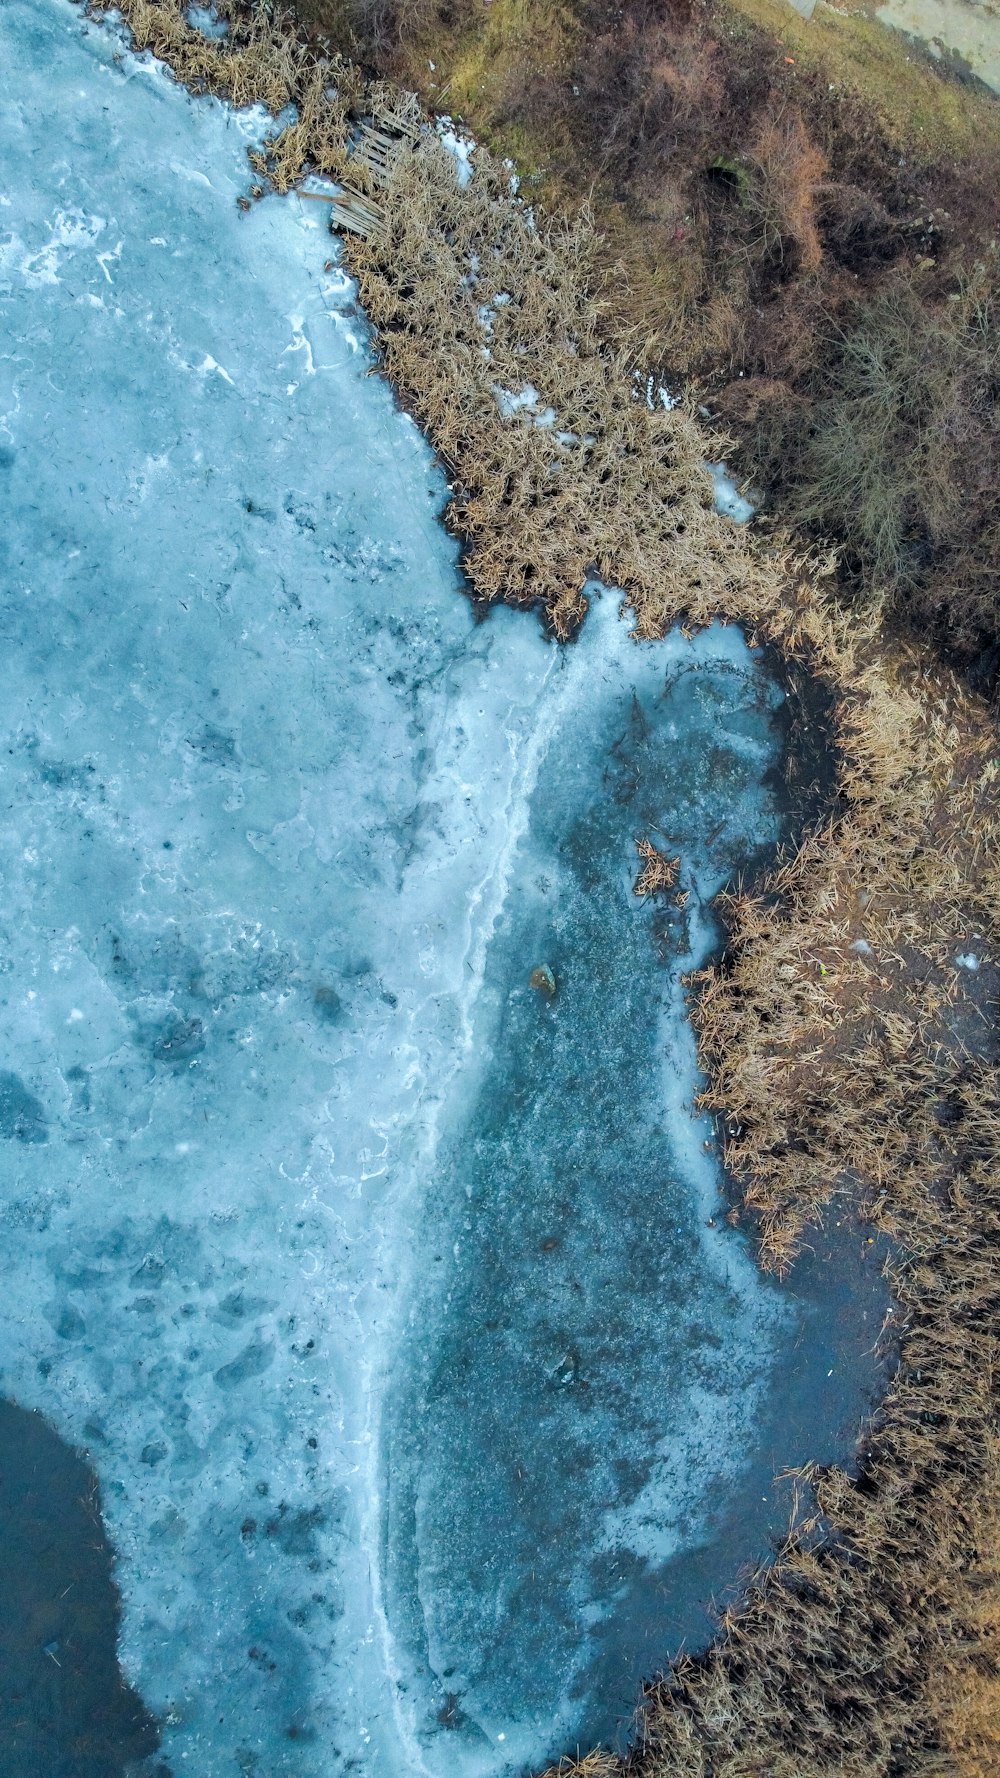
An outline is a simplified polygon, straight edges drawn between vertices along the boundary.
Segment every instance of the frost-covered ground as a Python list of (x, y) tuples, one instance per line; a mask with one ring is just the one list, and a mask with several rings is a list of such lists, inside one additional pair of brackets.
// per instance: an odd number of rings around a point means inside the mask
[[(99, 1473), (124, 1601), (123, 1664), (162, 1726), (169, 1769), (215, 1778), (504, 1773), (612, 1724), (677, 1635), (704, 1633), (704, 1599), (763, 1546), (773, 1468), (850, 1442), (858, 1327), (761, 1282), (737, 1237), (717, 1230), (717, 1163), (687, 1106), (696, 1077), (678, 978), (713, 942), (705, 898), (781, 826), (773, 771), (784, 747), (779, 695), (735, 631), (637, 649), (605, 593), (576, 648), (559, 653), (529, 618), (501, 610), (475, 625), (438, 515), (445, 488), (424, 443), (370, 368), (363, 326), (314, 204), (273, 200), (241, 216), (246, 146), (266, 121), (187, 94), (62, 0), (4, 0), (0, 20), (6, 99), (0, 115), (0, 562), (4, 647), (0, 798), (1, 1387), (88, 1452)], [(686, 908), (659, 912), (631, 897), (637, 835), (682, 853)], [(527, 980), (544, 963), (559, 986), (551, 1001)]]

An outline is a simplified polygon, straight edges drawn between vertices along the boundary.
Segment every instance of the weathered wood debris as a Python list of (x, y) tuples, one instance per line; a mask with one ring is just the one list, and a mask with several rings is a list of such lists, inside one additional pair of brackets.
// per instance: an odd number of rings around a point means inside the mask
[(331, 200), (330, 230), (339, 231), (347, 230), (366, 238), (380, 231), (386, 220), (386, 212), (383, 206), (354, 188), (345, 185)]
[[(401, 152), (415, 148), (419, 135), (419, 124), (404, 116), (379, 111), (375, 117), (360, 119), (348, 153), (368, 183), (380, 189), (387, 189)], [(330, 226), (333, 231), (349, 231), (367, 238), (380, 231), (386, 220), (386, 210), (378, 200), (354, 186), (342, 185), (335, 194), (303, 192), (302, 196), (329, 202), (331, 206)]]

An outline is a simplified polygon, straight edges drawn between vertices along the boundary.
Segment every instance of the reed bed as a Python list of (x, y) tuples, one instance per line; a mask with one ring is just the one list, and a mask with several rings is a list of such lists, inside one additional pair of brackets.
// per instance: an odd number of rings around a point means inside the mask
[[(448, 511), (475, 598), (539, 607), (557, 637), (568, 638), (586, 615), (585, 580), (594, 571), (621, 590), (640, 638), (722, 617), (806, 668), (832, 697), (838, 760), (836, 796), (825, 819), (757, 890), (726, 897), (727, 952), (693, 983), (693, 1007), (707, 1081), (702, 1103), (718, 1115), (743, 1214), (755, 1221), (764, 1264), (782, 1271), (833, 1199), (848, 1196), (861, 1215), (893, 1236), (900, 1363), (855, 1480), (836, 1469), (802, 1475), (813, 1503), (701, 1658), (676, 1660), (647, 1690), (627, 1760), (598, 1751), (559, 1769), (571, 1778), (806, 1778), (958, 1772), (978, 1778), (1000, 1751), (1000, 1430), (997, 1387), (1000, 1358), (1000, 1067), (988, 959), (1000, 957), (1000, 748), (986, 709), (928, 655), (890, 643), (871, 618), (842, 612), (823, 594), (825, 563), (798, 555), (786, 537), (761, 546), (714, 513), (700, 432), (691, 414), (649, 405), (635, 379), (633, 345), (611, 327), (586, 215), (571, 227), (537, 218), (512, 192), (511, 169), (478, 150), (468, 187), (413, 99), (298, 40), (288, 19), (221, 0), (230, 35), (209, 43), (186, 22), (179, 0), (117, 0), (137, 47), (161, 56), (190, 88), (293, 112), (252, 160), (253, 195), (288, 190), (307, 172), (320, 172), (363, 194), (381, 225), (343, 244), (387, 375), (442, 457), (453, 485)], [(400, 146), (377, 166), (352, 152), (365, 117)], [(647, 844), (639, 849), (642, 891), (666, 890), (674, 867)]]

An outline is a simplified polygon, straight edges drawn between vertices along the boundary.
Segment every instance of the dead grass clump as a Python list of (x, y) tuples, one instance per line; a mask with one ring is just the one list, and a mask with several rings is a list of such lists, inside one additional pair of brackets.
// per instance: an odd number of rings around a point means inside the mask
[[(741, 384), (734, 380), (723, 399), (746, 450), (745, 473), (769, 491), (780, 522), (807, 523), (841, 550), (847, 596), (887, 597), (948, 654), (990, 678), (1000, 667), (995, 571), (1000, 535), (990, 491), (995, 483), (995, 381), (949, 370), (944, 289), (956, 294), (986, 260), (1000, 224), (1000, 117), (994, 101), (938, 74), (902, 40), (860, 14), (827, 9), (804, 23), (774, 0), (627, 0), (610, 15), (603, 0), (495, 0), (487, 7), (468, 0), (413, 0), (371, 49), (436, 103), (466, 112), (477, 134), (516, 156), (533, 192), (569, 210), (587, 197), (606, 243), (597, 251), (605, 268), (623, 267), (608, 289), (618, 319), (638, 330), (639, 354), (654, 371), (711, 385), (748, 376), (785, 384), (761, 422), (740, 416)], [(906, 344), (888, 313), (902, 304), (921, 314), (926, 375), (905, 375)], [(885, 395), (892, 380), (903, 397), (897, 424), (889, 421)]]
[[(970, 1544), (966, 1556), (967, 1583), (962, 1603), (964, 1622), (960, 1623), (955, 1647), (932, 1678), (936, 1715), (949, 1723), (949, 1754), (964, 1778), (993, 1778), (1000, 1753), (1000, 1554), (995, 1528), (1000, 1521), (1000, 1497), (990, 1488), (969, 1513)], [(1000, 1474), (1000, 1451), (991, 1451), (989, 1473)]]
[[(649, 1691), (631, 1778), (894, 1777), (963, 1759), (970, 1778), (983, 1769), (1000, 1606), (988, 1542), (1000, 1491), (997, 1379), (1000, 1362), (1000, 1055), (977, 975), (956, 962), (959, 943), (1000, 960), (1000, 767), (987, 711), (924, 653), (888, 647), (873, 618), (839, 610), (784, 540), (759, 547), (713, 512), (701, 433), (686, 411), (654, 412), (636, 395), (634, 349), (611, 324), (590, 222), (547, 222), (512, 196), (508, 169), (480, 150), (470, 187), (458, 188), (454, 164), (408, 98), (297, 42), (281, 23), (227, 3), (232, 38), (205, 58), (173, 0), (117, 0), (138, 37), (203, 87), (299, 111), (255, 169), (282, 189), (316, 165), (379, 201), (380, 227), (345, 247), (388, 372), (448, 465), (455, 487), (448, 518), (462, 539), (476, 596), (541, 606), (557, 635), (569, 635), (586, 611), (582, 589), (591, 567), (623, 590), (641, 636), (659, 636), (675, 621), (735, 620), (821, 680), (832, 696), (839, 763), (834, 811), (756, 894), (729, 897), (726, 959), (701, 977), (695, 1015), (709, 1083), (703, 1103), (725, 1115), (727, 1160), (758, 1226), (764, 1260), (781, 1269), (834, 1194), (850, 1191), (873, 1223), (896, 1237), (901, 1364), (858, 1478), (810, 1471), (818, 1514), (792, 1529), (777, 1559), (701, 1660), (678, 1660)], [(778, 148), (797, 168), (783, 214), (807, 247), (814, 160)], [(366, 114), (401, 143), (388, 162), (352, 153)], [(653, 890), (672, 867), (647, 841), (638, 847)], [(959, 325), (971, 333), (988, 312), (985, 294), (966, 294)], [(568, 1770), (583, 1778), (625, 1769), (599, 1753)], [(878, 375), (865, 367), (860, 400), (879, 402)]]
[[(572, 228), (543, 222), (511, 199), (507, 171), (481, 152), (472, 185), (460, 192), (450, 158), (429, 138), (394, 173), (387, 230), (350, 249), (363, 303), (377, 329), (387, 371), (450, 466), (457, 489), (447, 517), (465, 544), (468, 569), (480, 597), (542, 606), (558, 635), (569, 635), (586, 610), (581, 590), (591, 564), (626, 588), (641, 623), (653, 633), (682, 615), (698, 622), (782, 599), (774, 575), (714, 512), (699, 433), (683, 411), (652, 413), (630, 393), (630, 355), (607, 334), (589, 224), (584, 217)], [(503, 404), (530, 387), (539, 392), (538, 409), (503, 418)], [(440, 343), (433, 356), (426, 350), (429, 337)]]
[(566, 1778), (616, 1778), (621, 1769), (620, 1761), (597, 1748), (576, 1761), (568, 1759), (561, 1761), (558, 1767), (553, 1769), (554, 1778), (564, 1774)]
[(806, 273), (816, 271), (824, 255), (816, 216), (816, 196), (828, 170), (824, 154), (810, 138), (800, 113), (791, 107), (778, 114), (764, 117), (759, 124), (751, 148), (752, 163), (757, 176), (750, 184), (748, 200), (760, 231), (752, 250), (764, 260), (781, 263), (791, 255), (796, 270)]
[[(912, 1194), (922, 1164), (935, 1167), (955, 1132), (939, 1115), (942, 1104), (964, 1104), (981, 1070), (995, 1064), (972, 977), (955, 962), (968, 932), (991, 933), (997, 922), (996, 872), (986, 856), (969, 872), (969, 833), (1000, 833), (993, 736), (982, 715), (951, 685), (936, 683), (911, 661), (867, 679), (861, 698), (848, 699), (839, 730), (853, 753), (861, 743), (871, 755), (872, 775), (866, 782), (846, 760), (840, 787), (850, 813), (818, 833), (778, 872), (766, 899), (738, 896), (729, 903), (736, 937), (725, 974), (710, 971), (696, 1016), (713, 1080), (705, 1102), (728, 1113), (727, 1161), (747, 1185), (747, 1203), (761, 1213), (763, 1246), (774, 1264), (782, 1265), (808, 1222), (844, 1183), (861, 1186), (886, 1227), (907, 1238), (902, 1223), (893, 1222), (903, 1180)], [(780, 894), (780, 916), (770, 904)]]
[(658, 849), (646, 837), (636, 841), (636, 848), (642, 864), (634, 886), (634, 894), (641, 898), (664, 893), (675, 885), (680, 863), (679, 857), (670, 858)]
[(237, 15), (224, 5), (218, 8), (230, 23), (230, 34), (226, 40), (209, 40), (186, 20), (183, 9), (159, 5), (153, 0), (134, 0), (120, 9), (138, 49), (147, 49), (167, 63), (192, 90), (223, 94), (239, 107), (259, 101), (275, 114), (294, 98), (306, 60), (305, 53), (291, 35), (274, 33), (267, 12), (260, 8)]

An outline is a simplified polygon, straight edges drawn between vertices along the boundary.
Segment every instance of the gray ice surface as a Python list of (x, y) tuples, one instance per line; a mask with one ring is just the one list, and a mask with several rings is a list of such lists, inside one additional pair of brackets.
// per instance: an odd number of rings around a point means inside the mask
[[(675, 1573), (700, 1604), (733, 1565), (689, 1579), (724, 1521), (739, 1528), (735, 1560), (759, 1553), (772, 1509), (747, 1496), (859, 1408), (814, 1309), (761, 1281), (737, 1236), (716, 1230), (719, 1174), (709, 1132), (688, 1110), (697, 1078), (679, 978), (715, 941), (706, 898), (780, 828), (781, 697), (735, 630), (637, 648), (604, 592), (578, 646), (560, 653), (531, 618), (501, 610), (476, 625), (439, 515), (445, 485), (424, 442), (371, 369), (363, 321), (316, 207), (291, 198), (237, 210), (266, 117), (185, 95), (159, 66), (62, 0), (5, 0), (0, 10), (0, 591), (4, 666), (0, 755), (0, 1387), (88, 1452), (100, 1476), (124, 1605), (122, 1664), (162, 1726), (170, 1769), (204, 1778), (394, 1778), (507, 1773), (615, 1720), (681, 1627)], [(685, 910), (636, 902), (634, 839), (647, 832), (681, 854)], [(766, 1404), (795, 1349), (806, 1430), (768, 1443)], [(527, 984), (542, 963), (558, 982), (551, 1002)]]

